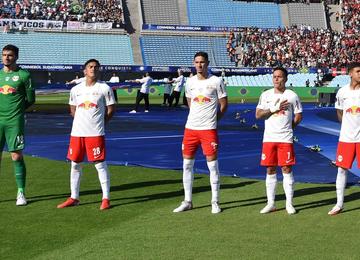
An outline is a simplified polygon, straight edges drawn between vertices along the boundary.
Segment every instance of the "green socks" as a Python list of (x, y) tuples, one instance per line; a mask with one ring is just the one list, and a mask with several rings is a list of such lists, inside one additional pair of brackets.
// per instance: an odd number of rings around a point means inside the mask
[(26, 169), (25, 164), (23, 159), (22, 159), (18, 161), (13, 161), (15, 176), (16, 182), (18, 189), (18, 193), (20, 192), (24, 193), (26, 180)]

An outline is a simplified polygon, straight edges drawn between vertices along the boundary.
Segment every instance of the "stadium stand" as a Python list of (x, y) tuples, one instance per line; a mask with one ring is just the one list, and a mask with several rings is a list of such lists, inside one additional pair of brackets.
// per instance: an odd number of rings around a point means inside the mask
[(52, 0), (47, 1), (41, 0), (26, 0), (22, 1), (0, 0), (0, 18), (24, 19), (33, 20), (47, 20), (70, 21), (78, 21), (90, 23), (97, 22), (113, 22), (113, 28), (119, 28), (123, 27), (124, 19), (123, 15), (122, 0), (102, 0), (88, 1), (84, 0), (80, 1), (72, 0), (62, 0), (58, 1)]
[[(264, 75), (247, 76), (241, 75), (234, 75), (225, 77), (225, 81), (228, 86), (240, 86), (249, 87), (253, 86), (262, 87), (269, 87), (273, 86), (272, 79), (272, 74), (266, 74)], [(306, 85), (306, 81), (309, 80), (310, 86), (314, 86), (314, 83), (317, 79), (317, 74), (311, 73), (297, 73), (295, 74), (289, 74), (287, 83), (286, 84), (287, 87), (303, 87)]]
[(342, 11), (341, 16), (343, 23), (345, 33), (346, 32), (351, 34), (355, 33), (359, 34), (360, 32), (360, 2), (355, 0), (343, 0), (342, 3)]
[(223, 47), (226, 42), (226, 38), (214, 37), (191, 37), (169, 36), (142, 36), (140, 39), (141, 48), (143, 53), (143, 57), (144, 65), (151, 65), (159, 66), (163, 65), (170, 66), (168, 65), (183, 66), (191, 66), (192, 64), (193, 57), (196, 52), (201, 50), (209, 53), (209, 58), (211, 66), (232, 66), (232, 64), (226, 56), (226, 51)]
[(190, 25), (198, 26), (237, 27), (248, 27), (271, 28), (283, 27), (279, 6), (273, 3), (257, 2), (240, 2), (229, 0), (188, 0), (188, 12)]
[(325, 7), (323, 3), (311, 3), (307, 4), (301, 3), (289, 3), (287, 4), (289, 16), (289, 22), (290, 26), (296, 26), (306, 25), (311, 27), (321, 29), (321, 28), (326, 29), (327, 27), (326, 20)]
[(149, 24), (173, 25), (181, 24), (180, 22), (179, 9), (179, 5), (178, 0), (141, 0), (143, 16), (144, 23)]
[[(14, 44), (20, 48), (21, 52), (19, 60), (19, 64), (81, 64), (88, 59), (95, 58), (105, 65), (130, 65), (134, 64), (130, 41), (129, 37), (124, 35), (100, 34), (84, 34), (62, 33), (28, 32), (26, 35), (17, 33), (11, 34), (3, 34), (0, 38), (0, 47), (10, 43)], [(98, 47), (101, 43), (101, 48)]]
[(350, 62), (356, 60), (360, 60), (360, 54), (359, 50), (360, 40), (357, 33), (352, 34), (341, 32), (340, 33), (334, 32), (329, 29), (315, 29), (305, 26), (295, 27), (272, 30), (267, 30), (256, 28), (243, 28), (235, 33), (230, 31), (226, 47), (230, 60), (234, 62), (236, 66), (247, 67), (267, 67), (282, 66), (295, 68), (312, 67), (336, 67), (345, 66)]
[(347, 84), (349, 84), (350, 80), (350, 77), (347, 75), (339, 75), (334, 78), (333, 79), (329, 84), (328, 86), (331, 87), (341, 87)]

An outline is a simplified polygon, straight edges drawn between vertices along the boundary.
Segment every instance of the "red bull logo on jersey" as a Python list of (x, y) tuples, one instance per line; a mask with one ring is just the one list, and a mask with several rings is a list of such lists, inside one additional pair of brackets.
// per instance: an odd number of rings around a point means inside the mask
[(8, 85), (3, 85), (5, 86), (0, 87), (0, 93), (6, 95), (14, 93), (16, 93), (17, 89), (16, 91), (16, 88), (14, 88)]
[(93, 108), (98, 108), (98, 105), (89, 101), (84, 101), (86, 102), (81, 103), (76, 107), (81, 108), (82, 108), (87, 110)]
[(196, 97), (191, 101), (198, 103), (199, 104), (203, 104), (208, 103), (212, 100), (210, 98), (200, 95)]
[(360, 114), (360, 107), (356, 106), (351, 106), (351, 107), (345, 110), (346, 115), (348, 113), (352, 113), (350, 114), (355, 115)]
[(279, 111), (273, 114), (272, 116), (278, 117), (279, 116), (285, 116), (286, 115), (285, 110), (279, 110)]

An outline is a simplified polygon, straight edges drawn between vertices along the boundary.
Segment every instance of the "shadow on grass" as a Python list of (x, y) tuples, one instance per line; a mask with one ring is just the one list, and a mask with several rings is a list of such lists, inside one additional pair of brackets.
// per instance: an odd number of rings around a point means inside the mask
[[(266, 196), (261, 196), (263, 197), (259, 197), (253, 198), (240, 200), (225, 202), (221, 203), (221, 205), (225, 205), (232, 204), (236, 203), (238, 205), (229, 206), (221, 208), (223, 211), (234, 208), (252, 206), (262, 204), (266, 204), (267, 200)], [(294, 194), (294, 198), (311, 195), (318, 194), (326, 192), (335, 191), (334, 187), (314, 187), (295, 190)], [(319, 207), (332, 204), (336, 202), (336, 199), (332, 198), (333, 199), (327, 199), (309, 202), (310, 203), (296, 204), (294, 205), (299, 213), (301, 210)], [(282, 201), (286, 200), (285, 194), (280, 194), (275, 196), (275, 201)], [(346, 198), (347, 201), (354, 200), (354, 198), (348, 198), (348, 195)], [(240, 204), (238, 203), (244, 203), (246, 204)], [(251, 202), (247, 204), (246, 202)], [(280, 208), (277, 210), (281, 210)], [(352, 197), (354, 196), (349, 195)]]
[[(346, 202), (354, 201), (355, 200), (359, 200), (360, 198), (360, 192), (355, 192), (357, 193), (348, 194), (350, 195), (345, 196), (344, 200), (345, 204), (345, 208), (346, 206)], [(347, 209), (349, 210), (344, 210), (340, 213), (342, 214), (347, 213), (354, 211), (360, 210), (360, 207), (355, 207), (357, 208)], [(336, 202), (335, 198), (334, 200), (334, 204)]]
[[(184, 194), (183, 190), (176, 190), (178, 191), (166, 192), (137, 196), (128, 197), (124, 197), (116, 199), (111, 199), (112, 207), (122, 206), (124, 205), (150, 201), (164, 199), (168, 199), (170, 198), (183, 196)], [(242, 182), (231, 184), (223, 184), (220, 189), (232, 189), (242, 187), (244, 186), (253, 184), (259, 182), (257, 181), (244, 181), (246, 182)], [(193, 194), (194, 194), (211, 191), (210, 185), (205, 185), (207, 186), (194, 187), (193, 190)], [(122, 203), (115, 203), (118, 201), (122, 201), (125, 200), (133, 200), (133, 201)], [(93, 202), (83, 203), (82, 205), (97, 203), (99, 203), (99, 201), (95, 201), (97, 202)], [(178, 180), (178, 182), (182, 183), (182, 180)]]
[[(112, 186), (111, 188), (111, 192), (113, 192), (129, 190), (140, 188), (155, 186), (162, 185), (174, 184), (178, 184), (182, 183), (182, 179), (178, 179), (174, 180), (169, 180), (149, 181), (133, 183), (130, 183), (117, 186)], [(69, 197), (70, 193), (61, 193), (59, 194), (55, 194), (41, 195), (29, 197), (27, 197), (29, 203), (32, 203), (42, 201), (51, 200)], [(80, 196), (88, 195), (101, 194), (102, 194), (102, 190), (100, 189), (94, 189), (96, 190), (92, 190), (84, 191), (80, 192)], [(14, 201), (14, 199), (11, 199), (7, 200), (0, 200), (0, 203), (5, 202)], [(203, 177), (195, 177), (195, 179), (200, 179)]]

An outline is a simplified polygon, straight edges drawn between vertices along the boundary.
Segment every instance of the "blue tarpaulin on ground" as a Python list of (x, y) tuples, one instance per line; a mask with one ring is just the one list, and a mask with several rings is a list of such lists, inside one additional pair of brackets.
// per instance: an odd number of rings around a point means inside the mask
[[(107, 160), (109, 164), (122, 165), (134, 165), (154, 168), (182, 170), (181, 144), (183, 132), (188, 110), (180, 108), (172, 109), (156, 106), (148, 113), (130, 114), (123, 108), (118, 111), (108, 126), (106, 138), (107, 152)], [(304, 121), (297, 127), (295, 134), (299, 140), (295, 145), (296, 159), (297, 163), (294, 169), (295, 180), (299, 182), (322, 183), (334, 183), (336, 178), (337, 170), (330, 162), (335, 159), (336, 149), (340, 125), (336, 120), (334, 108), (317, 108), (313, 105), (304, 105)], [(219, 124), (219, 136), (220, 140), (219, 155), (220, 170), (222, 175), (261, 179), (265, 179), (265, 168), (259, 166), (263, 131), (263, 121), (255, 119), (255, 104), (239, 104), (230, 106), (226, 115)], [(29, 113), (27, 117), (27, 132), (25, 153), (29, 155), (43, 157), (56, 160), (66, 160), (66, 156), (72, 120), (68, 114), (47, 115), (39, 113)], [(194, 168), (196, 173), (208, 173), (206, 161), (199, 149)], [(360, 174), (357, 168), (353, 168), (348, 180), (351, 183), (358, 183)], [(316, 144), (320, 145), (322, 152), (311, 152), (308, 147)], [(258, 129), (251, 128), (256, 122)]]

